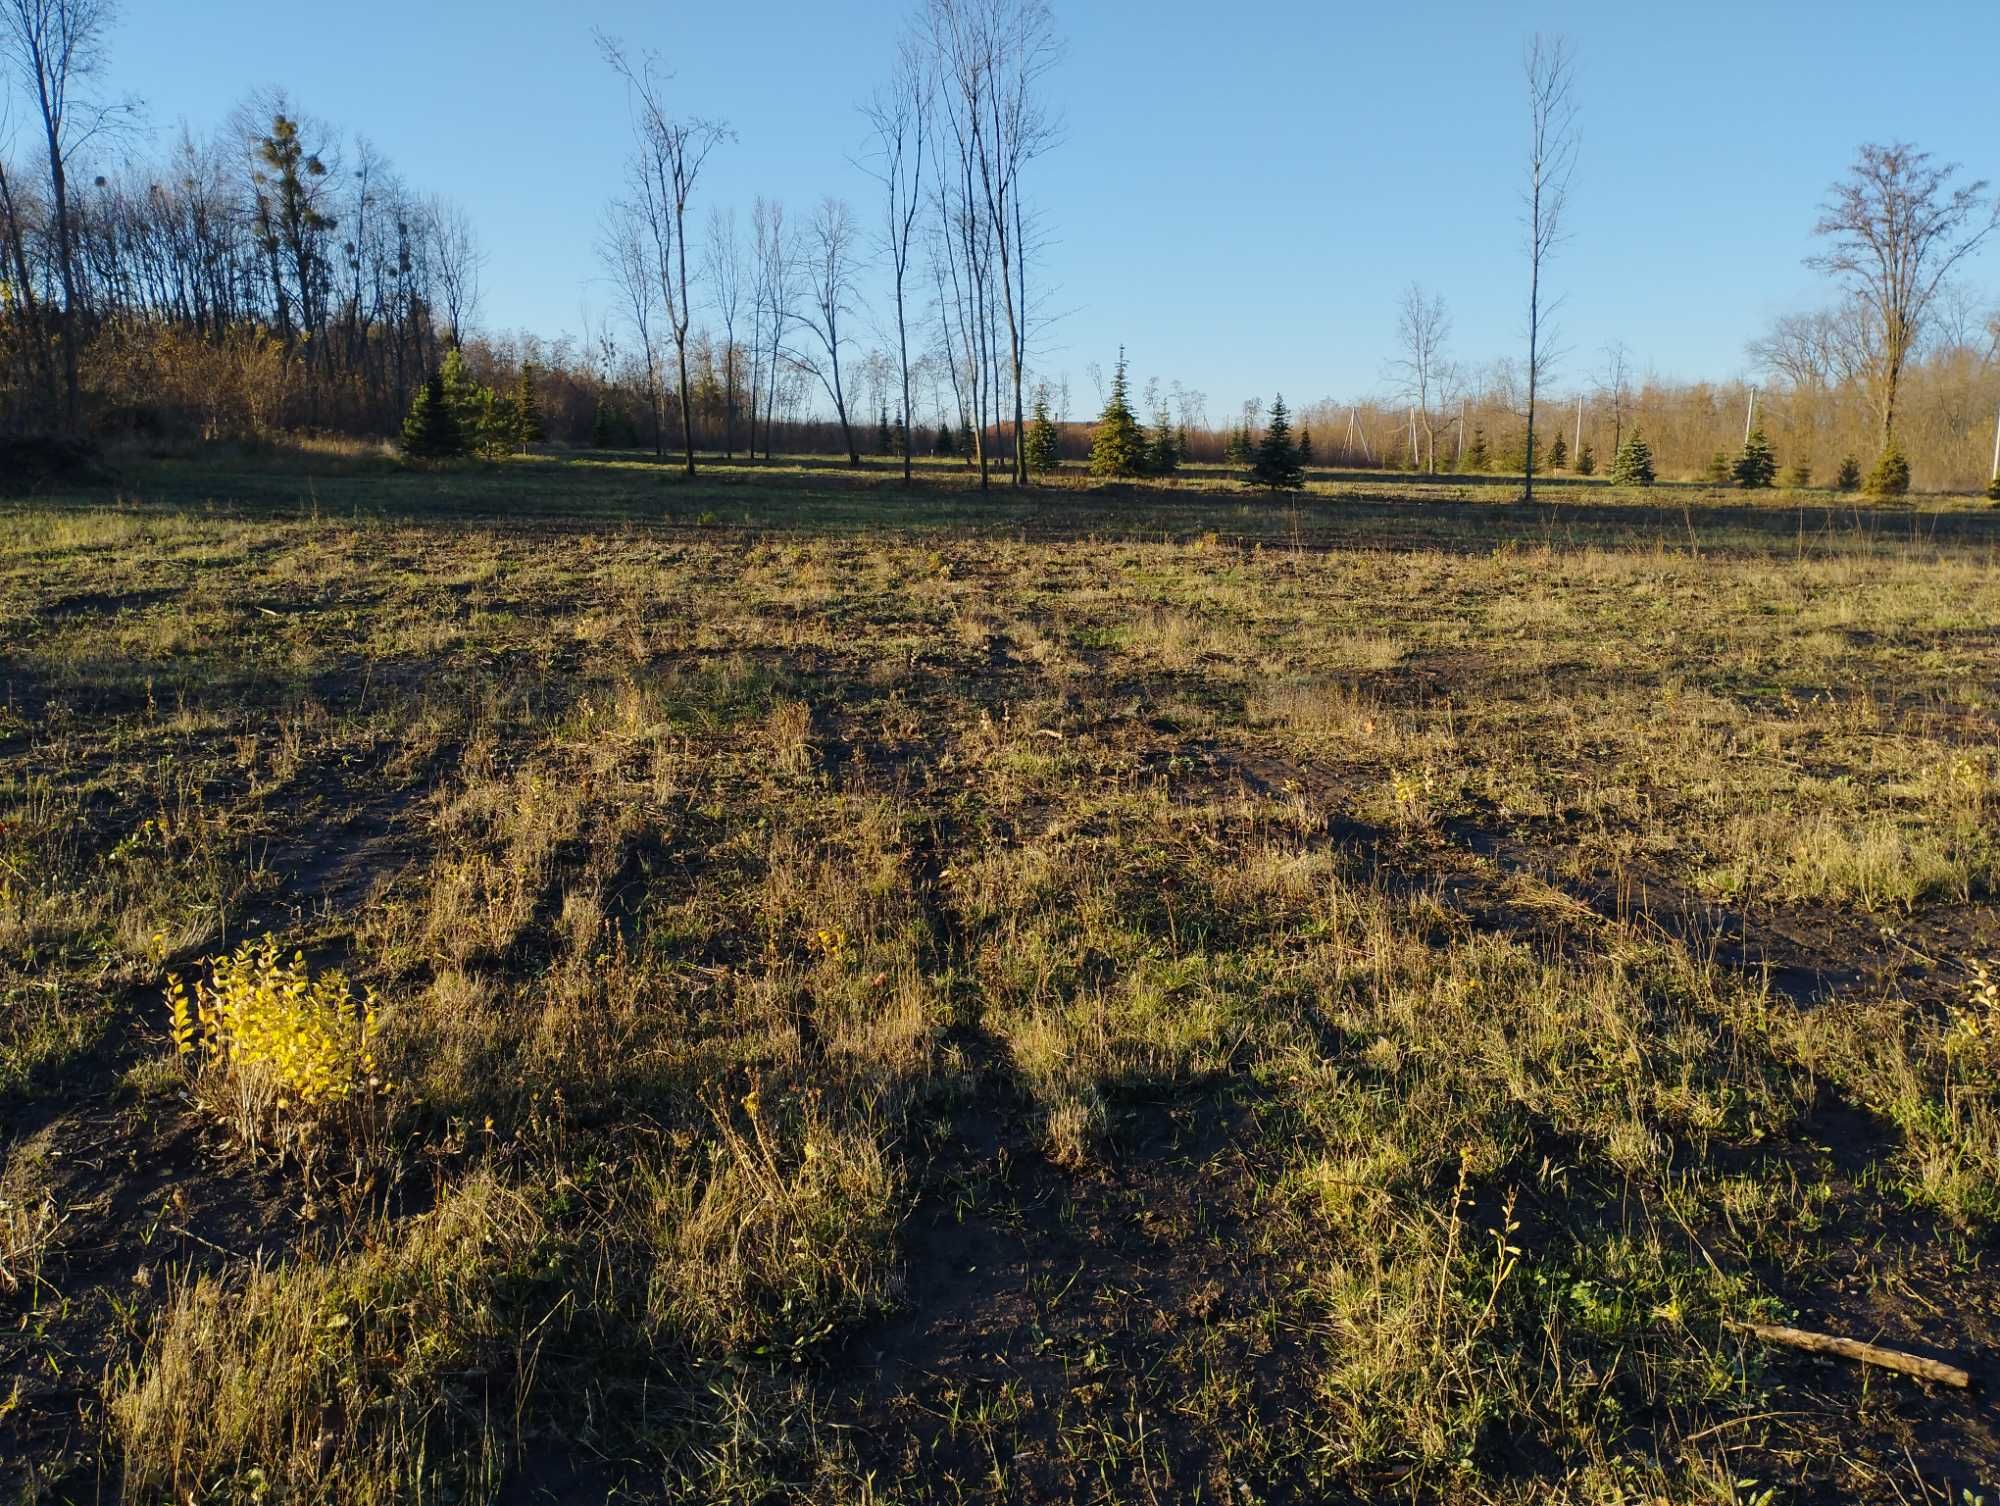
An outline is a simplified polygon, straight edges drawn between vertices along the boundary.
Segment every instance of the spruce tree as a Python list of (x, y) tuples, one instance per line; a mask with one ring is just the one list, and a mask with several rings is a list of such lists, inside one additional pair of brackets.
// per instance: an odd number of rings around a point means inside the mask
[(1240, 425), (1232, 429), (1224, 447), (1224, 461), (1230, 465), (1244, 465), (1250, 462), (1252, 455), (1252, 448), (1246, 426)]
[(1038, 390), (1025, 444), (1025, 455), (1030, 471), (1039, 474), (1047, 474), (1060, 470), (1059, 434), (1048, 409), (1046, 393)]
[(591, 447), (599, 449), (607, 449), (612, 447), (613, 434), (611, 416), (601, 397), (595, 406), (590, 437)]
[(1298, 457), (1302, 467), (1309, 467), (1315, 463), (1315, 452), (1309, 426), (1302, 424), (1297, 449)]
[(1157, 476), (1171, 476), (1178, 468), (1181, 458), (1173, 426), (1163, 411), (1158, 415), (1147, 445), (1146, 467), (1149, 474)]
[(477, 433), (483, 405), (481, 388), (473, 379), (465, 364), (461, 350), (454, 346), (445, 356), (439, 373), (444, 399), (464, 436)]
[(1813, 468), (1809, 460), (1799, 460), (1794, 463), (1789, 472), (1787, 479), (1789, 487), (1804, 489), (1812, 484)]
[(957, 454), (957, 442), (954, 429), (948, 417), (939, 426), (936, 441), (936, 452), (939, 456), (952, 457)]
[(1776, 457), (1764, 431), (1758, 426), (1748, 437), (1739, 456), (1731, 468), (1731, 474), (1737, 486), (1744, 489), (1768, 489), (1774, 485), (1778, 468)]
[(1718, 450), (1711, 457), (1706, 470), (1706, 479), (1709, 484), (1718, 486), (1729, 484), (1733, 478), (1733, 465), (1724, 451)]
[(466, 448), (463, 434), (448, 402), (441, 373), (433, 372), (416, 394), (403, 426), (403, 448), (408, 455), (421, 459), (446, 458), (463, 454)]
[(1616, 454), (1609, 478), (1614, 486), (1652, 486), (1656, 479), (1652, 453), (1642, 434), (1636, 430), (1620, 445)]
[(893, 452), (893, 436), (887, 406), (880, 409), (877, 437), (877, 453), (881, 456), (890, 456)]
[(1569, 457), (1566, 442), (1561, 434), (1557, 434), (1549, 446), (1546, 457), (1547, 468), (1551, 471), (1559, 471), (1567, 468)]
[(896, 415), (893, 453), (899, 458), (910, 454), (911, 436), (906, 416), (900, 412)]
[(1489, 469), (1490, 459), (1487, 442), (1483, 427), (1475, 426), (1464, 459), (1465, 468), (1468, 472), (1483, 473)]
[(1300, 490), (1304, 483), (1304, 473), (1291, 434), (1288, 411), (1280, 393), (1273, 401), (1264, 436), (1256, 449), (1251, 478), (1257, 484), (1276, 490)]
[(1894, 498), (1906, 495), (1910, 484), (1910, 467), (1899, 446), (1892, 440), (1882, 453), (1867, 480), (1867, 491), (1872, 496), (1880, 498)]
[(524, 362), (519, 373), (513, 397), (514, 441), (524, 453), (530, 446), (546, 441), (546, 431), (535, 386), (533, 363)]
[(1145, 464), (1145, 439), (1131, 410), (1127, 393), (1126, 357), (1121, 347), (1110, 394), (1093, 435), (1089, 469), (1093, 475), (1111, 478), (1131, 478), (1141, 474)]
[(1576, 456), (1573, 469), (1576, 475), (1586, 477), (1592, 476), (1597, 468), (1593, 448), (1587, 438), (1580, 443)]
[(1858, 489), (1861, 483), (1861, 472), (1856, 458), (1851, 455), (1843, 458), (1838, 469), (1835, 482), (1836, 489), (1844, 493), (1850, 493)]

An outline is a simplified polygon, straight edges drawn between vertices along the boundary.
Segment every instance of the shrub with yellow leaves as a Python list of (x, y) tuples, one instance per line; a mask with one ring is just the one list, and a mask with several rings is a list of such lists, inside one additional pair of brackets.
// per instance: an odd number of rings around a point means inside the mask
[(391, 1086), (380, 1077), (376, 1055), (377, 1007), (372, 991), (356, 997), (344, 973), (331, 969), (314, 976), (300, 952), (284, 958), (275, 937), (267, 936), (211, 961), (209, 978), (189, 988), (178, 975), (169, 975), (167, 993), (175, 1052), (190, 1072), (198, 1095), (235, 1128), (246, 1144), (293, 1148), (309, 1163), (317, 1132), (328, 1128), (371, 1129)]

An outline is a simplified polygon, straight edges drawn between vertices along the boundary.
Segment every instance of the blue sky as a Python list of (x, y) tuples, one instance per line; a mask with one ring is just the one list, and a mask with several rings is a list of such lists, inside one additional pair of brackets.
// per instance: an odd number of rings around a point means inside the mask
[[(1823, 296), (1802, 262), (1818, 202), (1861, 141), (1902, 137), (2000, 180), (2000, 6), (1972, 2), (1743, 4), (1360, 7), (1280, 0), (1253, 7), (1053, 1), (1069, 49), (1048, 87), (1067, 129), (1032, 185), (1053, 239), (1042, 271), (1066, 317), (1044, 335), (1043, 370), (1071, 374), (1077, 407), (1092, 401), (1084, 368), (1129, 347), (1135, 378), (1178, 379), (1209, 394), (1212, 415), (1280, 389), (1295, 403), (1382, 389), (1400, 289), (1414, 278), (1447, 298), (1455, 319), (1454, 354), (1478, 362), (1519, 349), (1525, 288), (1519, 197), (1526, 115), (1519, 54), (1530, 31), (1563, 32), (1579, 51), (1580, 151), (1567, 242), (1552, 269), (1568, 380), (1584, 379), (1614, 336), (1662, 375), (1730, 377), (1745, 370), (1744, 341), (1772, 316)], [(162, 142), (180, 121), (211, 130), (252, 87), (282, 84), (305, 110), (372, 139), (415, 187), (450, 194), (474, 215), (488, 258), (482, 316), (488, 326), (578, 331), (584, 302), (604, 306), (591, 251), (602, 203), (616, 192), (627, 139), (624, 99), (592, 47), (593, 24), (667, 57), (682, 110), (729, 119), (740, 139), (713, 158), (703, 196), (747, 212), (759, 192), (804, 211), (828, 192), (872, 213), (874, 185), (852, 164), (865, 132), (855, 109), (885, 71), (905, 8), (872, 3), (642, 4), (629, 0), (351, 0), (336, 9), (200, 0), (200, 4), (130, 4), (112, 43), (111, 82), (142, 97)], [(2000, 295), (2000, 249), (1971, 266), (1969, 280)]]

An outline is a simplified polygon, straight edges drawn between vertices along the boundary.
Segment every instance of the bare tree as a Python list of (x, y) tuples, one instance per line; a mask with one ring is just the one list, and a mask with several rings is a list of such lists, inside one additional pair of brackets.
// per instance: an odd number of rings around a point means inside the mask
[[(758, 332), (753, 332), (753, 347), (764, 378), (765, 458), (771, 459), (782, 353), (787, 329), (793, 314), (796, 275), (792, 255), (792, 238), (786, 228), (783, 204), (759, 196), (752, 208), (753, 304)], [(755, 424), (758, 384), (753, 372), (751, 428), (751, 452), (755, 454)]]
[(1524, 63), (1530, 106), (1531, 127), (1526, 204), (1531, 277), (1528, 328), (1528, 352), (1524, 499), (1532, 502), (1535, 465), (1535, 412), (1538, 389), (1552, 362), (1546, 320), (1556, 306), (1544, 302), (1542, 283), (1544, 267), (1563, 237), (1563, 218), (1578, 145), (1575, 118), (1573, 52), (1564, 38), (1547, 39), (1537, 34), (1529, 44)]
[(76, 264), (76, 233), (68, 173), (72, 158), (88, 139), (126, 109), (91, 107), (72, 95), (76, 85), (92, 76), (102, 64), (105, 35), (116, 15), (115, 0), (0, 0), (0, 49), (36, 106), (43, 130), (62, 304), (58, 324), (63, 342), (65, 422), (74, 430), (80, 415), (78, 353), (79, 291)]
[[(970, 223), (961, 235), (986, 247), (997, 261), (997, 276), (978, 268), (972, 279), (973, 303), (984, 319), (996, 291), (1007, 328), (1007, 363), (1011, 381), (1014, 481), (1025, 486), (1028, 480), (1022, 437), (1025, 427), (1024, 381), (1028, 319), (1026, 221), (1021, 180), (1026, 166), (1053, 144), (1058, 129), (1039, 101), (1038, 85), (1062, 53), (1045, 0), (928, 0), (925, 31), (943, 80), (944, 115), (957, 151), (963, 201), (958, 210)], [(980, 341), (980, 358), (993, 370), (1000, 364), (991, 340)], [(984, 434), (979, 438), (984, 479)]]
[(934, 76), (913, 43), (907, 39), (900, 47), (895, 71), (888, 85), (864, 108), (875, 138), (873, 175), (885, 190), (881, 245), (891, 267), (898, 341), (904, 442), (902, 456), (904, 485), (911, 485), (913, 470), (912, 366), (908, 338), (906, 284), (916, 244), (916, 224), (921, 205)]
[(739, 350), (735, 334), (741, 307), (744, 273), (742, 253), (737, 236), (734, 210), (710, 209), (705, 247), (705, 263), (712, 294), (712, 304), (723, 327), (723, 364), (724, 458), (733, 458), (738, 392)]
[(1930, 154), (1902, 143), (1863, 145), (1846, 178), (1834, 184), (1813, 233), (1828, 240), (1828, 249), (1805, 263), (1841, 281), (1867, 312), (1874, 341), (1871, 366), (1885, 449), (1894, 443), (1898, 390), (1905, 365), (1921, 338), (1924, 322), (1949, 274), (2000, 224), (2000, 200), (1986, 201), (1986, 179), (1953, 188), (1958, 165), (1932, 166)]
[(1399, 384), (1399, 394), (1415, 409), (1425, 437), (1429, 474), (1437, 475), (1434, 408), (1443, 404), (1451, 377), (1446, 348), (1451, 329), (1450, 317), (1442, 296), (1427, 296), (1419, 284), (1412, 282), (1404, 291), (1398, 312), (1398, 338), (1402, 354), (1390, 367)]
[(690, 323), (690, 249), (686, 224), (688, 207), (701, 170), (712, 150), (734, 136), (725, 123), (673, 116), (665, 107), (665, 78), (651, 53), (634, 62), (616, 40), (598, 32), (598, 45), (608, 64), (626, 82), (632, 103), (637, 147), (632, 170), (637, 207), (651, 243), (652, 263), (660, 283), (660, 304), (676, 347), (685, 475), (692, 478), (696, 472), (688, 354)]
[(843, 331), (843, 322), (854, 313), (854, 255), (858, 234), (849, 205), (830, 197), (822, 200), (809, 231), (810, 252), (804, 274), (811, 306), (796, 317), (818, 339), (818, 352), (787, 351), (796, 363), (816, 376), (834, 406), (851, 466), (861, 461), (854, 438), (842, 373), (841, 352), (850, 339)]
[(425, 202), (424, 213), (433, 251), (438, 288), (445, 306), (449, 345), (460, 347), (464, 329), (475, 313), (479, 297), (479, 279), (484, 260), (471, 219), (462, 208), (435, 194)]
[[(656, 440), (656, 455), (664, 457), (664, 424), (661, 410), (657, 332), (658, 294), (657, 271), (653, 262), (649, 229), (642, 212), (622, 201), (608, 209), (598, 243), (598, 254), (624, 315), (637, 338), (646, 381), (646, 392)], [(608, 322), (602, 341), (607, 372), (611, 361)]]
[(1622, 424), (1626, 407), (1631, 357), (1629, 347), (1621, 340), (1614, 340), (1603, 348), (1604, 364), (1599, 382), (1600, 388), (1611, 403), (1614, 423), (1612, 455), (1614, 459), (1622, 442)]

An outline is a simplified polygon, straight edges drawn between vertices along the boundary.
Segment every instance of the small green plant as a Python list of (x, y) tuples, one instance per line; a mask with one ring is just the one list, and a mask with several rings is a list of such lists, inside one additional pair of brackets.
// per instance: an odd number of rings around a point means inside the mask
[(1844, 493), (1850, 493), (1859, 489), (1862, 478), (1859, 464), (1855, 457), (1849, 455), (1843, 459), (1838, 469), (1835, 482), (1836, 489)]
[(1636, 431), (1619, 446), (1610, 475), (1611, 484), (1622, 486), (1652, 486), (1656, 480), (1652, 453), (1642, 434)]
[(1774, 484), (1778, 469), (1777, 458), (1762, 428), (1757, 428), (1748, 437), (1739, 456), (1730, 468), (1730, 474), (1737, 486), (1744, 489), (1768, 489)]

